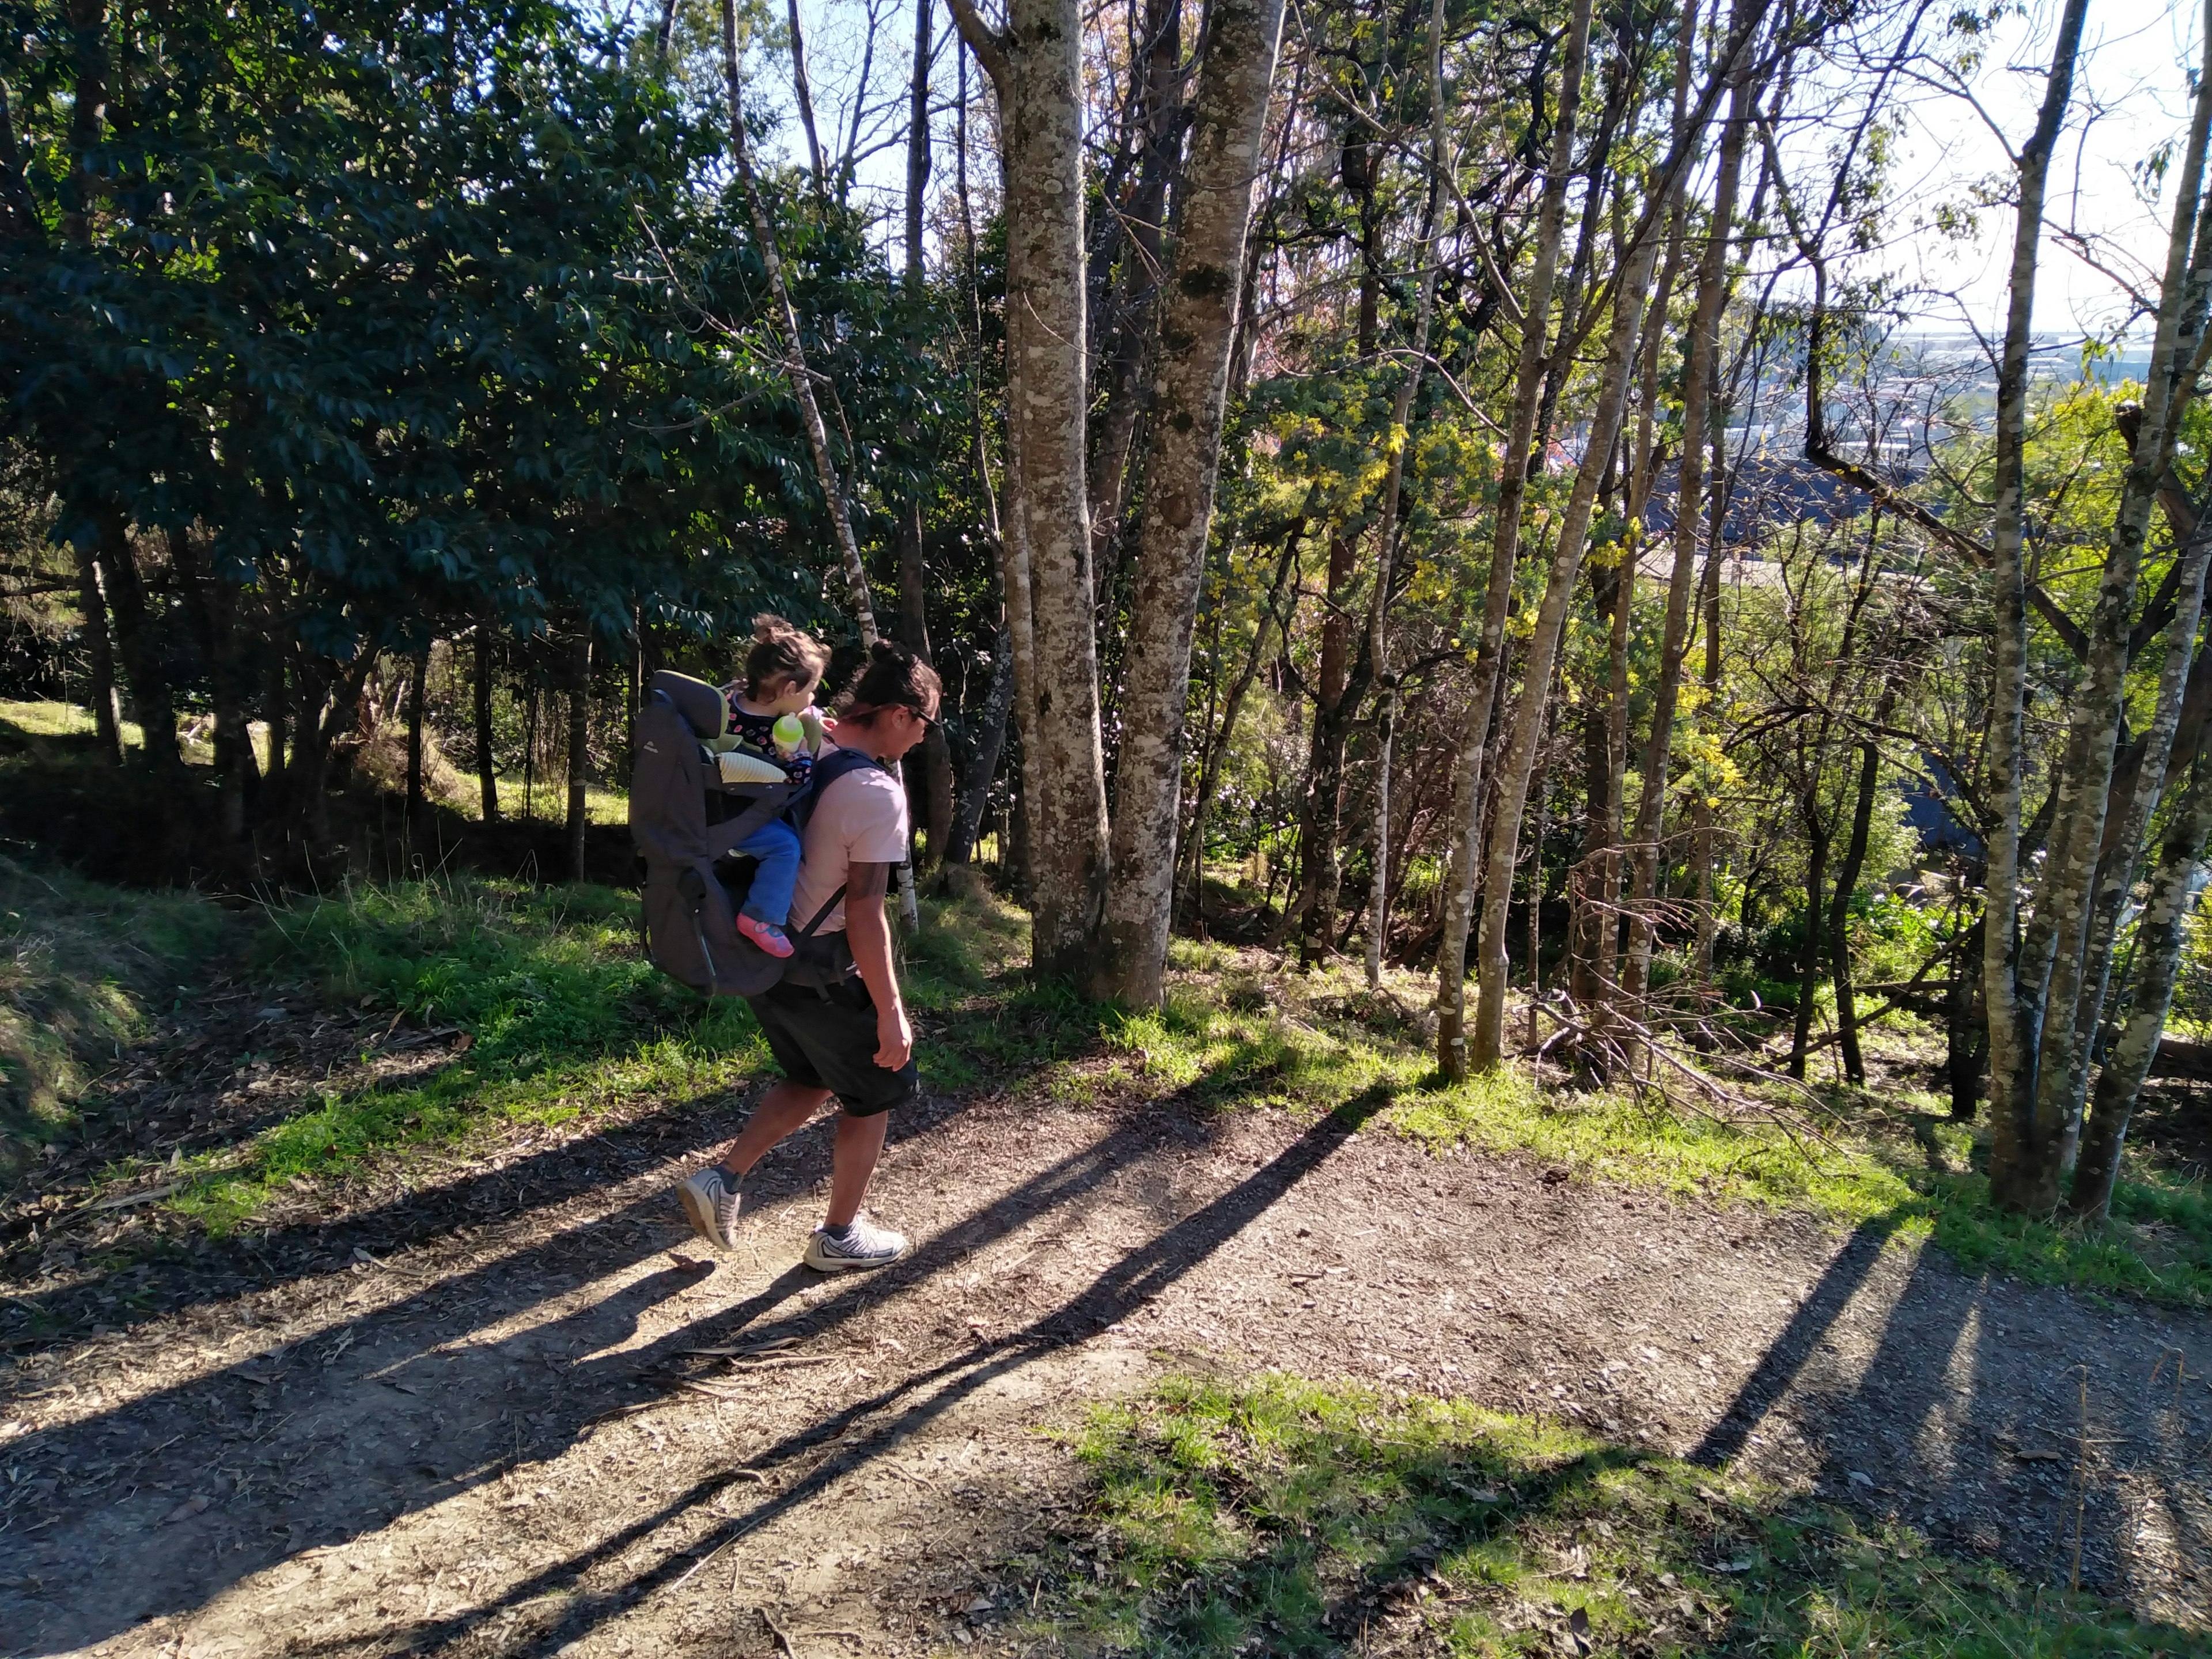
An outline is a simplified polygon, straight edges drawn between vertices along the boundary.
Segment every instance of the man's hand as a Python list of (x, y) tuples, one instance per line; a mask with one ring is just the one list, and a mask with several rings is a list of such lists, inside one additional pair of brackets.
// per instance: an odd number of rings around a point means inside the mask
[(879, 1008), (878, 1023), (879, 1047), (874, 1057), (874, 1064), (887, 1070), (896, 1071), (906, 1064), (913, 1048), (913, 1034), (903, 1007), (896, 1002), (886, 1007)]

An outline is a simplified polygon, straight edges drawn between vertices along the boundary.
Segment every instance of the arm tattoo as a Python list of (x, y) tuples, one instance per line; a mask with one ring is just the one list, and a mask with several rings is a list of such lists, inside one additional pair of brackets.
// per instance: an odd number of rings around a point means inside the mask
[(877, 863), (854, 863), (848, 867), (847, 896), (848, 901), (880, 901), (886, 895), (890, 864)]

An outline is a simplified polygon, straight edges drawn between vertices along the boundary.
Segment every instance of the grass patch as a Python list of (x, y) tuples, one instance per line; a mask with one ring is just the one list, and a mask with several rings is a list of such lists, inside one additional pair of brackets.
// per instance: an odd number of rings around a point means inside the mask
[(690, 1096), (729, 1087), (757, 1069), (765, 1055), (749, 1012), (739, 1000), (700, 1000), (654, 969), (638, 946), (634, 895), (584, 884), (539, 890), (521, 884), (458, 878), (352, 887), (331, 897), (270, 913), (258, 948), (259, 964), (272, 975), (309, 978), (330, 1000), (391, 1009), (422, 1025), (451, 1028), (457, 1042), (448, 1061), (400, 1084), (325, 1094), (317, 1103), (263, 1130), (243, 1146), (205, 1155), (172, 1206), (220, 1231), (248, 1218), (280, 1184), (342, 1174), (374, 1154), (402, 1146), (456, 1144), (486, 1128), (518, 1123), (562, 1124), (647, 1094)]
[(2000, 1212), (1989, 1200), (1980, 1135), (1928, 1096), (1885, 1098), (1834, 1090), (1817, 1136), (1759, 1112), (1729, 1119), (1663, 1110), (1618, 1092), (1545, 1088), (1516, 1066), (1452, 1086), (1438, 1079), (1426, 1041), (1406, 1012), (1427, 995), (1427, 981), (1401, 975), (1376, 999), (1348, 967), (1310, 973), (1273, 970), (1261, 954), (1177, 940), (1167, 1006), (1155, 1013), (1107, 1012), (1099, 1030), (1109, 1066), (1055, 1078), (1053, 1091), (1066, 1098), (1112, 1091), (1133, 1082), (1218, 1105), (1255, 1104), (1320, 1112), (1378, 1087), (1392, 1097), (1382, 1123), (1439, 1150), (1462, 1146), (1540, 1158), (1591, 1179), (1715, 1201), (1809, 1209), (1909, 1240), (1932, 1238), (1970, 1270), (1996, 1269), (2040, 1283), (2126, 1292), (2185, 1306), (2212, 1306), (2212, 1193), (2131, 1151), (2108, 1225), (2099, 1229), (2032, 1220)]
[[(1996, 1268), (2033, 1280), (2212, 1306), (2212, 1198), (2133, 1154), (2106, 1229), (2071, 1229), (2001, 1214), (1989, 1204), (1976, 1136), (1923, 1096), (1884, 1101), (1840, 1091), (1826, 1140), (1791, 1135), (1763, 1116), (1727, 1121), (1649, 1109), (1618, 1094), (1547, 1090), (1512, 1068), (1451, 1088), (1440, 1085), (1413, 1017), (1426, 982), (1395, 974), (1377, 999), (1352, 969), (1282, 971), (1261, 952), (1176, 940), (1166, 1006), (1140, 1014), (1098, 1006), (1027, 975), (1028, 916), (970, 880), (958, 897), (924, 901), (922, 927), (902, 942), (926, 1082), (949, 1090), (1011, 1075), (1069, 1103), (1178, 1096), (1226, 1109), (1255, 1104), (1316, 1116), (1364, 1094), (1390, 1097), (1382, 1124), (1428, 1146), (1533, 1156), (1595, 1179), (1717, 1201), (1800, 1207), (1942, 1245), (1969, 1269)], [(351, 888), (267, 915), (255, 962), (269, 977), (313, 981), (330, 1000), (392, 1008), (468, 1039), (437, 1070), (399, 1084), (331, 1092), (246, 1142), (187, 1161), (175, 1205), (223, 1228), (251, 1216), (279, 1184), (339, 1174), (390, 1148), (455, 1144), (489, 1127), (582, 1120), (651, 1094), (684, 1097), (726, 1089), (764, 1071), (767, 1057), (741, 1002), (705, 1003), (654, 971), (636, 945), (635, 896), (619, 890), (453, 878)], [(193, 977), (192, 964), (243, 926), (196, 896), (132, 893), (9, 865), (0, 875), (11, 955), (0, 990), (0, 1071), (11, 1158), (69, 1121), (95, 1059), (143, 1032), (147, 996)]]
[(2145, 1624), (2094, 1599), (2029, 1589), (1998, 1565), (1942, 1558), (1905, 1528), (1864, 1528), (1841, 1510), (1785, 1502), (1748, 1480), (1606, 1443), (1572, 1430), (1455, 1402), (1270, 1375), (1236, 1381), (1170, 1377), (1137, 1401), (1096, 1410), (1077, 1448), (1096, 1483), (1087, 1536), (1006, 1564), (1003, 1577), (1036, 1607), (1027, 1633), (1075, 1653), (1164, 1656), (1753, 1652), (1779, 1656), (1881, 1655), (1917, 1659), (2205, 1654), (2201, 1638)]
[(72, 1126), (90, 1079), (148, 1031), (151, 1012), (174, 1001), (205, 963), (226, 945), (239, 943), (245, 930), (240, 921), (198, 893), (125, 893), (60, 870), (36, 868), (0, 856), (0, 1182), (12, 1178), (39, 1150)]
[[(458, 878), (351, 886), (330, 897), (270, 912), (257, 948), (258, 964), (269, 976), (310, 980), (329, 1000), (391, 1009), (419, 1026), (451, 1030), (452, 1055), (425, 1076), (324, 1096), (238, 1146), (185, 1161), (185, 1186), (168, 1203), (218, 1232), (240, 1225), (292, 1182), (339, 1177), (391, 1152), (457, 1146), (501, 1129), (587, 1121), (646, 1097), (688, 1098), (729, 1089), (769, 1073), (770, 1060), (749, 1010), (740, 999), (702, 1000), (658, 972), (639, 947), (635, 895), (589, 884), (538, 889), (520, 883)], [(1008, 990), (1006, 975), (1026, 946), (1026, 917), (981, 893), (960, 901), (932, 902), (906, 949), (908, 997), (924, 1024), (953, 1023), (963, 1036), (922, 1046), (924, 1073), (935, 1087), (959, 1087), (977, 1076), (976, 1050), (1037, 1053), (1066, 1043), (1066, 1024), (1046, 997)]]

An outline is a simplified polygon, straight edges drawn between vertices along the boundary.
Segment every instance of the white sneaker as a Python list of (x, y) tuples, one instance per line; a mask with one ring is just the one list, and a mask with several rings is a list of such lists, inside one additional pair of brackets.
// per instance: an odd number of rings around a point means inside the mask
[(725, 1249), (734, 1249), (737, 1245), (737, 1230), (743, 1206), (743, 1184), (732, 1179), (718, 1164), (702, 1170), (680, 1184), (677, 1193), (696, 1234)]
[(909, 1243), (904, 1236), (874, 1224), (865, 1216), (856, 1217), (842, 1238), (819, 1227), (811, 1235), (803, 1258), (805, 1266), (827, 1273), (878, 1267), (895, 1262), (909, 1252)]

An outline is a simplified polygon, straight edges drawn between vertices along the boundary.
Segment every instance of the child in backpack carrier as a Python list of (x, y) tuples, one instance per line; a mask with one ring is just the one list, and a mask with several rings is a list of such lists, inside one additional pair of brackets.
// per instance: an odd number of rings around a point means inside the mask
[[(814, 761), (800, 717), (808, 708), (828, 660), (821, 644), (777, 615), (757, 616), (743, 678), (724, 688), (730, 714), (729, 732), (744, 744), (780, 763), (793, 782), (806, 782)], [(735, 849), (757, 860), (757, 868), (736, 923), (738, 933), (763, 951), (780, 959), (792, 956), (794, 948), (786, 931), (802, 852), (799, 835), (791, 823), (781, 817), (769, 821)]]

